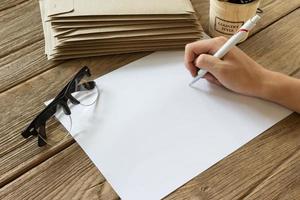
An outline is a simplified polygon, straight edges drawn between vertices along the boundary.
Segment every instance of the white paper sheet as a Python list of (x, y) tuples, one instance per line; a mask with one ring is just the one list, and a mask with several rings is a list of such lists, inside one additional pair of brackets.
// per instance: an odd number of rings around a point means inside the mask
[[(71, 107), (73, 125), (71, 133), (76, 140), (112, 186), (122, 199), (137, 200), (150, 200), (161, 199), (185, 183), (246, 143), (290, 114), (289, 110), (275, 104), (258, 99), (239, 95), (214, 85), (210, 84), (203, 80), (196, 84), (196, 88), (191, 88), (187, 85), (192, 79), (183, 65), (183, 52), (157, 52), (103, 76), (96, 80), (101, 92), (101, 97), (97, 103), (89, 107), (79, 105)], [(66, 125), (68, 117), (58, 119)]]

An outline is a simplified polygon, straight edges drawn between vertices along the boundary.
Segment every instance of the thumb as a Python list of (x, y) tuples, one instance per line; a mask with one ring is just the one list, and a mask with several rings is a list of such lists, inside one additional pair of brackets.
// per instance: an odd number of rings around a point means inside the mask
[(195, 61), (195, 66), (201, 69), (204, 69), (213, 74), (216, 72), (216, 64), (220, 62), (221, 60), (213, 56), (206, 54), (201, 54)]

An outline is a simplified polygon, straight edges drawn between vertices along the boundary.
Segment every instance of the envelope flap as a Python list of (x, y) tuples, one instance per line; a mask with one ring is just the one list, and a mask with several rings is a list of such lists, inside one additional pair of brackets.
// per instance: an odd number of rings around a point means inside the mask
[(73, 11), (74, 11), (74, 0), (48, 0), (46, 1), (47, 5), (47, 15), (50, 16), (56, 15), (59, 14), (67, 13)]
[(68, 17), (91, 16), (102, 16), (106, 15), (110, 16), (123, 15), (156, 15), (160, 14), (164, 15), (173, 14), (187, 14), (194, 13), (194, 10), (190, 1), (191, 0), (127, 0), (73, 0), (73, 12), (67, 12), (59, 14), (56, 10), (60, 11), (61, 8), (64, 12), (69, 5), (70, 0), (47, 0), (52, 2), (52, 10), (51, 14), (60, 17)]

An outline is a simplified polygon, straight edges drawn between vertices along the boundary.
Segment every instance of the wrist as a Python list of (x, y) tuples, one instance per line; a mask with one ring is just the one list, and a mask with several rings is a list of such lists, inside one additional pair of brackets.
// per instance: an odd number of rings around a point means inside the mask
[(286, 76), (282, 74), (277, 72), (270, 71), (265, 69), (263, 72), (262, 80), (261, 83), (261, 87), (258, 97), (275, 102), (279, 103), (284, 91), (283, 92), (282, 84), (284, 81), (284, 77)]

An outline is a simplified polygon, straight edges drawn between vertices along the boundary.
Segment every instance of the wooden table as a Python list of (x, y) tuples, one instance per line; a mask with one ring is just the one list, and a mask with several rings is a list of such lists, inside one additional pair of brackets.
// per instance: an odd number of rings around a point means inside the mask
[[(146, 55), (148, 53), (139, 53), (72, 60), (64, 62), (47, 61), (44, 55), (44, 44), (38, 4), (36, 0), (2, 0), (0, 7), (0, 113), (0, 199), (118, 199), (117, 195), (75, 141), (70, 138), (58, 145), (51, 147), (37, 148), (36, 139), (25, 140), (21, 137), (20, 133), (36, 114), (43, 109), (43, 102), (54, 97), (70, 77), (83, 65), (90, 66), (93, 74), (97, 77)], [(300, 199), (300, 114), (293, 114), (270, 129), (229, 156), (225, 158), (168, 196), (166, 199), (285, 199)], [(267, 68), (300, 78), (300, 0), (283, 1), (279, 0), (263, 0), (261, 6), (264, 16), (249, 39), (239, 46), (249, 55)], [(209, 0), (193, 0), (196, 10), (201, 14), (201, 21), (206, 31), (207, 29)], [(50, 127), (54, 134), (63, 134), (66, 132), (58, 122), (53, 122)], [(186, 156), (198, 156), (196, 151), (195, 154)]]

